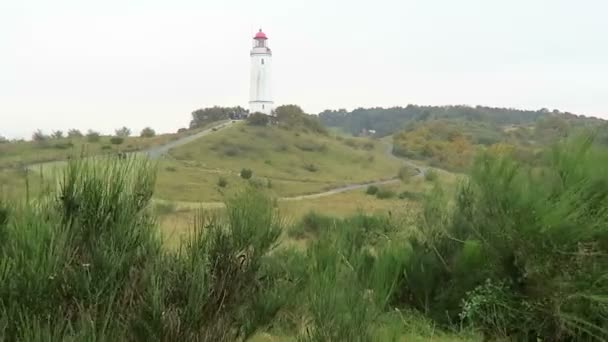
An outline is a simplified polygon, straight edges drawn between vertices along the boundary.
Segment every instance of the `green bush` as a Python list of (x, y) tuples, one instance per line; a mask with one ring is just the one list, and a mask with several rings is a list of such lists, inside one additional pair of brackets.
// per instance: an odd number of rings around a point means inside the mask
[(153, 137), (157, 134), (156, 133), (152, 128), (148, 127), (145, 127), (140, 133), (140, 137), (147, 138)]
[(173, 166), (167, 166), (165, 169), (166, 171), (171, 172), (176, 172), (177, 170), (177, 168)]
[(318, 237), (321, 231), (329, 228), (333, 224), (334, 220), (333, 218), (310, 211), (305, 215), (299, 223), (292, 226), (288, 231), (288, 236), (293, 238), (300, 239), (307, 237), (307, 236)]
[(411, 178), (417, 174), (416, 170), (409, 166), (401, 166), (399, 169), (398, 174), (398, 178), (402, 180), (404, 182), (408, 182)]
[(241, 178), (246, 179), (246, 180), (251, 178), (253, 175), (253, 171), (251, 169), (243, 168), (240, 173)]
[(369, 185), (366, 190), (366, 194), (371, 195), (376, 195), (379, 189), (377, 186), (373, 185)]
[(217, 184), (219, 187), (224, 188), (228, 185), (228, 182), (225, 177), (219, 177)]
[(249, 125), (256, 126), (267, 126), (270, 122), (270, 118), (269, 116), (262, 113), (253, 113), (247, 117), (247, 122)]
[(379, 189), (376, 193), (376, 197), (379, 199), (388, 199), (392, 198), (396, 196), (396, 193), (393, 191), (389, 189)]
[(605, 300), (608, 287), (605, 276), (608, 265), (608, 237), (608, 211), (601, 209), (608, 207), (608, 152), (593, 147), (591, 137), (583, 136), (557, 145), (547, 153), (541, 165), (533, 167), (522, 164), (508, 156), (481, 155), (475, 162), (469, 181), (461, 186), (454, 199), (450, 199), (438, 189), (427, 198), (420, 220), (420, 233), (410, 239), (413, 254), (406, 267), (402, 298), (408, 298), (407, 302), (440, 322), (447, 324), (461, 321), (474, 326), (490, 338), (511, 338), (517, 340), (603, 340), (608, 338), (608, 307)]
[(110, 138), (110, 143), (115, 145), (119, 145), (123, 143), (124, 142), (124, 138), (120, 136), (115, 136)]
[(317, 172), (319, 170), (317, 166), (311, 163), (312, 164), (306, 164), (302, 167), (306, 170), (310, 172)]

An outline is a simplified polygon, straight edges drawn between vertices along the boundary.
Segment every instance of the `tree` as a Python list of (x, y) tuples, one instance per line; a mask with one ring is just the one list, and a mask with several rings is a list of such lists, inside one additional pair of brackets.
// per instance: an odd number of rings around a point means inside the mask
[(70, 129), (69, 131), (68, 129), (67, 136), (70, 138), (78, 138), (83, 137), (83, 135), (81, 131), (77, 129)]
[(190, 128), (196, 128), (201, 126), (207, 123), (222, 120), (227, 120), (233, 118), (241, 117), (246, 111), (245, 109), (239, 106), (235, 107), (223, 107), (216, 106), (195, 110), (192, 114), (192, 119), (190, 123)]
[(38, 130), (34, 132), (32, 136), (32, 140), (35, 142), (42, 142), (48, 140), (49, 137), (43, 133), (39, 128)]
[(254, 113), (250, 115), (247, 119), (247, 121), (249, 125), (258, 126), (267, 126), (270, 121), (270, 120), (269, 116), (258, 112), (259, 113)]
[(51, 137), (54, 139), (59, 139), (63, 138), (64, 134), (63, 136), (63, 131), (59, 130), (52, 132)]
[(122, 138), (128, 137), (131, 135), (131, 131), (130, 129), (126, 127), (123, 127), (116, 130), (115, 131), (116, 136), (119, 137), (124, 137)]
[(4, 143), (8, 143), (9, 142), (8, 139), (4, 138), (6, 137), (0, 136), (0, 144)]
[(157, 134), (156, 133), (152, 128), (148, 127), (147, 127), (143, 129), (140, 134), (140, 137), (149, 138), (149, 137), (153, 137)]
[(124, 137), (119, 136), (115, 136), (111, 138), (110, 139), (111, 144), (118, 145), (122, 144), (124, 141)]
[(95, 142), (99, 141), (101, 137), (100, 133), (93, 130), (89, 129), (86, 135), (88, 143), (89, 142)]

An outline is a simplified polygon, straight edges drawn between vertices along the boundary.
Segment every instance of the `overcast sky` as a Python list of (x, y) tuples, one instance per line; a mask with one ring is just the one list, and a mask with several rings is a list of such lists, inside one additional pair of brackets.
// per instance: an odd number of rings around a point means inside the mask
[(249, 81), (249, 51), (253, 34), (261, 26), (267, 34), (273, 53), (273, 89), (275, 104), (299, 103), (309, 114), (328, 109), (417, 104), (464, 104), (536, 109), (543, 107), (608, 118), (608, 0), (386, 0), (364, 1), (309, 0), (303, 1), (269, 0), (196, 0), (188, 1), (116, 0), (93, 1), (71, 0), (1, 0), (0, 5), (0, 136), (29, 138), (34, 130), (96, 129), (108, 133), (124, 125), (136, 130), (149, 125), (161, 132), (168, 132), (187, 125), (194, 109), (215, 105), (247, 105)]

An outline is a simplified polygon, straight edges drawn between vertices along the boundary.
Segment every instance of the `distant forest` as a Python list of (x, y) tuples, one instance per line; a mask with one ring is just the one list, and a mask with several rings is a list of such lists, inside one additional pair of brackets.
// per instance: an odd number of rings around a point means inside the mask
[(319, 118), (324, 125), (355, 135), (372, 135), (376, 137), (393, 136), (393, 153), (404, 157), (427, 161), (431, 165), (454, 171), (466, 171), (470, 166), (473, 158), (480, 149), (488, 149), (497, 153), (509, 153), (518, 160), (530, 163), (537, 160), (538, 153), (544, 148), (568, 136), (584, 130), (595, 135), (595, 141), (608, 147), (608, 121), (545, 109), (531, 111), (500, 108), (456, 106), (420, 106), (410, 105), (405, 107), (357, 109), (351, 112), (345, 110), (325, 111), (319, 114)]
[(426, 121), (434, 119), (452, 119), (473, 122), (482, 122), (498, 126), (535, 124), (540, 119), (557, 116), (569, 121), (575, 121), (580, 125), (582, 120), (589, 124), (601, 124), (604, 120), (576, 115), (571, 113), (545, 109), (537, 110), (522, 110), (503, 108), (497, 108), (478, 106), (474, 107), (466, 106), (428, 106), (408, 105), (407, 107), (377, 108), (358, 108), (350, 112), (343, 109), (337, 110), (325, 110), (318, 115), (324, 126), (339, 128), (348, 133), (358, 135), (365, 130), (375, 130), (378, 137), (390, 135), (404, 128), (410, 123), (418, 121)]

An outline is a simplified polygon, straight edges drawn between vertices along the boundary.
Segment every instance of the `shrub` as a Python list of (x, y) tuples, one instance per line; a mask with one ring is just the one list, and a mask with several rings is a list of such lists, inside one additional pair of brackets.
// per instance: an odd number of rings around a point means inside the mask
[(217, 184), (219, 187), (224, 188), (228, 185), (228, 181), (223, 177), (219, 177)]
[(302, 167), (306, 170), (310, 172), (317, 172), (319, 170), (317, 166), (313, 164), (306, 164)]
[(269, 124), (270, 122), (270, 118), (269, 116), (262, 113), (253, 113), (247, 117), (247, 122), (249, 125), (256, 126), (265, 126)]
[(432, 169), (426, 169), (424, 173), (424, 179), (427, 181), (431, 181), (429, 182), (436, 181), (438, 178), (438, 172)]
[(116, 137), (111, 137), (110, 140), (111, 144), (118, 145), (122, 144), (124, 142), (124, 138), (120, 136), (114, 136)]
[(240, 153), (241, 152), (239, 148), (234, 146), (226, 146), (223, 150), (223, 155), (231, 157), (238, 156)]
[(100, 148), (103, 150), (111, 150), (112, 148), (112, 146), (110, 145), (104, 145)]
[(396, 196), (396, 194), (394, 191), (387, 189), (379, 189), (376, 194), (376, 197), (379, 199), (388, 199), (392, 198)]
[(366, 190), (366, 194), (370, 195), (374, 195), (378, 192), (379, 188), (377, 186), (373, 185), (369, 185)]
[(187, 128), (179, 128), (177, 131), (178, 135), (179, 134), (187, 132)]
[(140, 137), (147, 138), (153, 137), (157, 134), (156, 133), (152, 128), (148, 127), (145, 127), (140, 133)]
[(171, 172), (176, 172), (177, 170), (177, 168), (173, 166), (167, 166), (165, 169), (166, 171)]
[(250, 179), (252, 177), (253, 173), (253, 171), (251, 169), (243, 168), (240, 173), (240, 176), (244, 179)]
[(53, 131), (51, 135), (51, 138), (56, 139), (62, 139), (64, 136), (63, 131), (59, 130), (55, 131)]
[(101, 139), (101, 137), (100, 133), (92, 130), (88, 130), (86, 135), (87, 141), (92, 143), (97, 142)]
[(608, 284), (605, 280), (608, 245), (598, 241), (608, 241), (608, 232), (605, 228), (608, 212), (600, 209), (608, 207), (608, 152), (594, 148), (590, 137), (581, 137), (557, 145), (547, 153), (541, 166), (531, 167), (514, 160), (511, 156), (497, 156), (485, 153), (475, 161), (469, 181), (461, 186), (453, 199), (446, 197), (438, 187), (426, 200), (420, 219), (420, 234), (409, 240), (414, 255), (406, 267), (403, 298), (408, 298), (409, 303), (442, 323), (457, 322), (461, 319), (480, 330), (490, 339), (507, 336), (515, 340), (602, 340), (608, 338), (607, 309), (604, 297), (608, 290)]
[(0, 136), (0, 144), (7, 143), (10, 141), (3, 136)]

